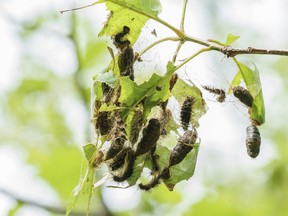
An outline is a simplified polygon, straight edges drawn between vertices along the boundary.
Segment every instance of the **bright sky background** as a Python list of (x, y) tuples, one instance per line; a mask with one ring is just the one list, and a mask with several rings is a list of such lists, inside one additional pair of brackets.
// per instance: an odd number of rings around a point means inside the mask
[[(202, 141), (195, 175), (190, 181), (187, 194), (199, 194), (186, 201), (187, 205), (198, 200), (210, 189), (201, 187), (202, 176), (211, 169), (219, 169), (223, 174), (223, 182), (228, 181), (230, 177), (224, 174), (228, 169), (232, 176), (240, 170), (248, 175), (256, 168), (262, 166), (274, 156), (273, 149), (263, 135), (261, 155), (257, 160), (252, 160), (246, 155), (245, 142), (245, 130), (249, 122), (244, 110), (233, 102), (220, 105), (213, 102), (211, 97), (208, 114), (201, 119), (199, 133)], [(287, 22), (288, 0), (257, 0), (253, 1), (245, 0), (240, 1), (234, 0), (217, 1), (215, 11), (209, 11), (211, 0), (200, 3), (196, 1), (190, 1), (187, 12), (186, 29), (189, 34), (204, 39), (213, 38), (210, 28), (212, 23), (204, 17), (208, 13), (221, 14), (218, 19), (227, 21), (228, 25), (220, 27), (229, 33), (242, 36), (236, 44), (240, 47), (254, 46), (270, 48), (287, 48), (287, 37), (288, 33)], [(68, 5), (65, 0), (44, 0), (40, 1), (34, 0), (23, 1), (19, 0), (1, 0), (0, 5), (0, 98), (4, 95), (3, 91), (13, 87), (17, 80), (22, 75), (18, 67), (23, 50), (23, 46), (16, 35), (17, 27), (6, 15), (15, 20), (29, 20), (46, 11), (50, 11), (60, 16), (60, 10), (72, 7), (72, 4)], [(28, 168), (20, 162), (25, 160), (25, 154), (3, 144), (0, 148), (0, 187), (34, 199), (39, 199), (45, 203), (57, 204), (58, 200), (57, 194), (53, 192), (47, 184), (35, 177), (37, 172), (33, 167)], [(225, 72), (235, 70), (234, 66), (220, 54), (212, 54), (210, 59), (200, 57), (194, 60), (185, 69), (192, 80), (202, 84), (209, 82), (228, 88), (228, 82), (231, 78), (231, 74)], [(73, 59), (70, 53), (70, 44), (63, 44), (62, 41), (50, 39), (44, 33), (34, 40), (40, 40), (41, 47), (33, 48), (29, 51), (39, 53), (39, 58), (44, 58), (43, 50), (51, 56), (52, 60), (47, 62), (60, 74), (68, 73), (76, 66), (68, 59)], [(269, 107), (274, 95), (281, 90), (281, 80), (274, 76), (271, 71), (265, 71), (278, 57), (264, 58), (252, 56), (252, 60), (256, 62), (260, 70), (263, 71), (262, 82), (267, 112), (267, 120), (271, 120), (270, 116), (276, 111)], [(107, 189), (104, 194), (104, 199), (109, 199), (112, 206), (127, 208), (126, 200), (139, 200), (139, 191), (132, 189), (127, 192)], [(160, 17), (172, 24), (178, 26), (179, 22), (175, 17), (181, 17), (182, 1), (177, 0), (164, 0)], [(99, 29), (106, 16), (102, 6), (98, 9), (87, 9), (79, 12), (91, 17)], [(40, 209), (26, 207), (16, 215), (23, 216), (44, 216), (48, 214)], [(9, 208), (15, 204), (12, 200), (0, 193), (0, 215), (4, 214)], [(164, 45), (157, 49), (159, 59), (169, 58), (174, 51), (170, 46)], [(149, 29), (156, 28), (158, 37), (173, 35), (170, 31), (149, 21)], [(180, 58), (191, 54), (191, 49), (196, 51), (198, 49), (188, 47), (180, 53)], [(251, 41), (251, 30), (258, 33)], [(76, 5), (81, 5), (89, 1), (79, 1)], [(278, 83), (271, 89), (270, 82)], [(226, 34), (221, 38), (214, 39), (225, 40)], [(54, 27), (61, 28), (61, 23)], [(54, 45), (59, 52), (55, 53)], [(29, 190), (33, 185), (34, 191)], [(224, 71), (217, 71), (222, 67)], [(0, 127), (4, 123), (0, 121)]]

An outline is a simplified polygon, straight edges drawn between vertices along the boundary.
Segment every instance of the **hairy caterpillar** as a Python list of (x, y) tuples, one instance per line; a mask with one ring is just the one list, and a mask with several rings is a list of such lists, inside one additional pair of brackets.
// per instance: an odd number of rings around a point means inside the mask
[(129, 138), (132, 145), (133, 145), (137, 142), (141, 128), (142, 128), (144, 115), (143, 112), (143, 107), (138, 107), (134, 112), (133, 119), (132, 117), (131, 123), (131, 127), (130, 138)]
[(111, 145), (106, 154), (105, 160), (108, 160), (112, 158), (121, 151), (123, 147), (126, 140), (127, 140), (126, 136), (125, 125), (121, 117), (120, 118), (120, 113), (117, 111), (115, 111), (114, 114), (114, 123), (113, 127), (110, 131), (108, 138), (108, 140), (111, 139), (112, 141)]
[(181, 124), (184, 130), (187, 130), (190, 122), (192, 111), (192, 106), (194, 102), (194, 98), (190, 96), (188, 96), (183, 103), (182, 107), (181, 108), (180, 116), (181, 120)]
[(100, 133), (102, 136), (108, 134), (111, 129), (112, 125), (111, 118), (110, 120), (109, 113), (105, 111), (104, 112), (100, 112), (98, 115), (96, 125), (96, 129), (99, 129)]
[(170, 167), (179, 163), (184, 159), (189, 152), (193, 149), (193, 145), (196, 141), (198, 134), (197, 136), (197, 132), (194, 128), (193, 130), (187, 130), (179, 140), (177, 144), (172, 151), (170, 156), (169, 163), (169, 167)]
[(249, 125), (246, 129), (247, 136), (246, 139), (246, 143), (247, 153), (250, 157), (255, 158), (259, 155), (261, 142), (261, 138), (260, 133), (258, 129), (255, 125)]
[(253, 100), (254, 100), (252, 95), (251, 95), (249, 91), (241, 86), (237, 86), (232, 88), (233, 94), (236, 98), (237, 98), (244, 104), (248, 107), (252, 108)]
[(123, 26), (123, 28), (122, 32), (118, 33), (114, 36), (114, 45), (118, 48), (122, 50), (124, 47), (130, 45), (130, 41), (128, 40), (124, 40), (124, 41), (122, 40), (125, 35), (129, 34), (130, 30), (131, 29), (127, 26)]
[(146, 153), (155, 146), (160, 136), (160, 123), (158, 119), (153, 118), (149, 120), (148, 125), (144, 128), (142, 133), (143, 135), (137, 146), (135, 154), (136, 156), (137, 157), (141, 155)]
[(126, 153), (124, 160), (124, 164), (118, 169), (117, 169), (115, 173), (112, 173), (113, 177), (113, 180), (117, 182), (122, 182), (128, 179), (133, 173), (133, 168), (135, 160), (136, 159), (134, 151), (133, 151), (130, 147)]
[(160, 175), (153, 177), (153, 178), (149, 183), (145, 184), (141, 183), (138, 185), (141, 190), (149, 191), (151, 189), (157, 186), (161, 183), (161, 176)]
[(217, 95), (216, 100), (221, 103), (225, 101), (226, 95), (224, 90), (222, 89), (215, 88), (206, 86), (202, 86), (205, 90), (209, 91), (209, 92), (214, 94)]

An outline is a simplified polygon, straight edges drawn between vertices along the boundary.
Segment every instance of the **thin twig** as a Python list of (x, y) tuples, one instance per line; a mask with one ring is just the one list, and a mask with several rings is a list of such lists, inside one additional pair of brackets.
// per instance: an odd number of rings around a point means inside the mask
[(180, 26), (180, 30), (184, 32), (184, 27), (186, 12), (188, 0), (184, 0), (184, 3), (182, 13), (181, 22)]
[[(185, 29), (184, 27), (186, 12), (188, 0), (184, 0), (183, 5), (182, 15), (181, 18), (180, 29), (185, 35)], [(175, 64), (178, 54), (182, 46), (185, 42), (184, 40), (180, 40), (180, 42), (179, 42), (177, 47), (175, 51), (172, 59), (172, 63)]]
[(237, 48), (235, 48), (228, 46), (224, 47), (223, 47), (218, 51), (220, 51), (228, 57), (234, 57), (237, 55), (250, 54), (267, 55), (273, 55), (288, 56), (288, 50), (280, 50), (268, 49), (264, 49), (249, 47), (245, 49)]

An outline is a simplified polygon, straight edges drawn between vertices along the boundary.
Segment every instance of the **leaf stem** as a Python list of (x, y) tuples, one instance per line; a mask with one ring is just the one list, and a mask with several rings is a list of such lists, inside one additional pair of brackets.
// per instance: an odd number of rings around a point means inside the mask
[(184, 3), (182, 13), (181, 22), (180, 26), (180, 30), (184, 32), (184, 27), (186, 12), (188, 0), (184, 0)]

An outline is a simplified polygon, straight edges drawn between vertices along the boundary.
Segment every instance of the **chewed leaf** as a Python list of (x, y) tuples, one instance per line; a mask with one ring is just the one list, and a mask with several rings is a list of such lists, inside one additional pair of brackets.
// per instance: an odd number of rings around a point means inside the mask
[(253, 97), (254, 98), (250, 115), (251, 120), (255, 122), (260, 125), (264, 123), (265, 121), (265, 108), (263, 96), (262, 91), (261, 80), (260, 82), (259, 72), (256, 66), (257, 65), (254, 65), (254, 69), (249, 68), (249, 67), (242, 63), (235, 60), (241, 74), (248, 89), (248, 90)]
[(131, 30), (127, 38), (131, 43), (133, 45), (139, 37), (141, 30), (150, 17), (154, 17), (157, 18), (157, 14), (161, 12), (161, 5), (159, 0), (100, 0), (99, 3), (106, 2), (107, 9), (111, 11), (107, 21), (104, 27), (99, 34), (99, 36), (107, 35), (108, 36), (112, 36), (122, 31), (123, 26), (128, 26)]
[(181, 79), (179, 77), (172, 91), (172, 95), (176, 98), (179, 103), (182, 104), (187, 96), (191, 96), (193, 97), (195, 101), (192, 108), (193, 114), (191, 120), (191, 122), (194, 127), (198, 127), (199, 125), (198, 120), (206, 113), (207, 109), (206, 103), (202, 97), (202, 94), (198, 87), (196, 86), (189, 85)]
[(235, 42), (239, 37), (240, 39), (240, 36), (236, 36), (230, 33), (230, 35), (229, 33), (226, 39), (226, 41), (224, 45), (226, 46), (230, 45)]

